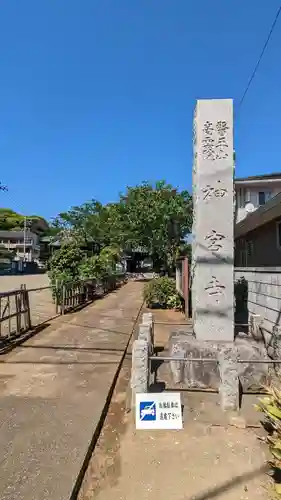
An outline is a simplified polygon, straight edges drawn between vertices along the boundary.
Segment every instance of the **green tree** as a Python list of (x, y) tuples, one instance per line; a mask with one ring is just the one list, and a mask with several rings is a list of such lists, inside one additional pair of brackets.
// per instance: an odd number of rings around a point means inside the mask
[(0, 245), (0, 261), (6, 260), (11, 262), (14, 258), (16, 253), (14, 250), (10, 250), (6, 248), (2, 245)]
[(89, 278), (93, 278), (101, 279), (107, 276), (113, 276), (116, 272), (116, 265), (120, 260), (120, 253), (118, 249), (114, 247), (104, 247), (99, 254), (84, 259), (80, 266), (80, 277), (83, 279)]
[(163, 268), (167, 271), (172, 269), (176, 258), (181, 252), (181, 248), (185, 246), (185, 237), (190, 232), (192, 223), (192, 198), (187, 191), (180, 191), (163, 181), (154, 184), (144, 183), (135, 187), (128, 187), (125, 194), (121, 194), (118, 202), (108, 204), (104, 206), (95, 200), (73, 208), (69, 211), (60, 214), (53, 223), (62, 241), (72, 241), (88, 252), (88, 255), (98, 255), (104, 247), (119, 247), (126, 251), (143, 250), (152, 258), (156, 269)]
[(164, 181), (160, 181), (154, 185), (145, 182), (138, 186), (134, 187), (128, 187), (126, 193), (120, 197), (120, 201), (118, 209), (119, 213), (118, 228), (122, 227), (122, 232), (119, 233), (120, 239), (119, 243), (125, 248), (133, 248), (140, 247), (146, 250), (153, 260), (155, 269), (164, 268), (167, 272), (172, 268), (177, 257), (179, 247), (184, 244), (186, 235), (191, 231), (192, 221), (192, 198), (187, 191), (179, 191)]
[(60, 249), (56, 250), (50, 259), (48, 265), (49, 274), (51, 281), (53, 284), (57, 281), (61, 282), (78, 280), (80, 276), (80, 271), (79, 267), (85, 256), (84, 252), (74, 243), (72, 243), (67, 245), (63, 245)]
[[(23, 230), (25, 221), (26, 220), (27, 225), (32, 231), (32, 227), (36, 225), (38, 226), (37, 222), (43, 222), (42, 226), (43, 228), (48, 228), (48, 224), (42, 217), (35, 215), (31, 215), (26, 217), (8, 208), (0, 208), (0, 230)], [(44, 232), (44, 229), (43, 230), (40, 232)]]
[(80, 206), (71, 207), (73, 208), (66, 212), (60, 213), (53, 223), (52, 227), (58, 230), (58, 235), (62, 241), (71, 239), (73, 241), (77, 242), (80, 246), (97, 251), (110, 244), (110, 237), (108, 231), (108, 208), (95, 200), (93, 200)]
[(187, 257), (188, 257), (189, 262), (191, 262), (192, 256), (192, 246), (190, 243), (184, 242), (182, 243), (181, 243), (177, 250), (176, 258)]

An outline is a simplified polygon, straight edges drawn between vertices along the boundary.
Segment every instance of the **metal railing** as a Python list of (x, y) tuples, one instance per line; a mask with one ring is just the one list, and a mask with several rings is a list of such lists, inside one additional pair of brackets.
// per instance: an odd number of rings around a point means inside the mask
[(111, 276), (105, 276), (102, 280), (90, 279), (73, 282), (57, 283), (53, 286), (48, 286), (30, 289), (26, 289), (26, 285), (22, 285), (19, 289), (6, 292), (0, 294), (0, 340), (8, 340), (12, 337), (15, 337), (43, 324), (59, 315), (63, 315), (70, 311), (88, 304), (92, 302), (97, 296), (102, 296), (115, 289), (126, 281), (126, 276), (124, 273)]
[[(148, 358), (150, 362), (192, 362), (215, 363), (219, 363), (219, 360), (216, 358), (202, 358), (188, 357), (166, 356), (161, 356), (153, 355)], [(281, 364), (281, 359), (251, 359), (245, 360), (241, 359), (237, 359), (236, 362), (243, 364)]]

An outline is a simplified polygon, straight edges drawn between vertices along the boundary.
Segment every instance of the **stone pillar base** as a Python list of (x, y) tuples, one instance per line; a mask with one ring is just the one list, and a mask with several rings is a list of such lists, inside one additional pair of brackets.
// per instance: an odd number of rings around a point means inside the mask
[[(238, 390), (234, 375), (235, 368), (237, 372), (237, 376), (243, 392), (260, 390), (270, 382), (270, 366), (266, 364), (255, 364), (249, 362), (254, 360), (269, 359), (265, 348), (263, 344), (259, 343), (245, 335), (238, 335), (234, 343), (230, 342), (214, 342), (197, 340), (194, 336), (181, 331), (179, 331), (171, 334), (169, 342), (169, 355), (175, 359), (170, 362), (170, 366), (174, 383), (183, 383), (185, 388), (197, 389), (210, 389), (217, 390), (222, 394), (227, 394), (222, 388), (222, 382), (225, 387), (229, 385), (236, 390)], [(189, 361), (183, 362), (177, 361), (177, 357), (203, 358), (207, 358), (214, 361)], [(247, 363), (237, 363), (236, 360), (250, 361)]]

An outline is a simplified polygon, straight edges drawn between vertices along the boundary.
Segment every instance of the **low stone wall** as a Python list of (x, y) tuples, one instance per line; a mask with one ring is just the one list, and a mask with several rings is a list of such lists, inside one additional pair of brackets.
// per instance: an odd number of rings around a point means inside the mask
[(131, 404), (130, 402), (131, 409), (135, 407), (135, 397), (137, 393), (146, 393), (148, 390), (150, 382), (151, 368), (149, 358), (154, 352), (154, 331), (152, 313), (144, 313), (142, 316), (142, 322), (139, 326), (137, 336), (133, 343), (132, 350), (132, 358), (131, 381), (130, 388), (131, 386)]
[[(185, 331), (171, 332), (169, 344), (169, 355), (166, 359), (170, 365), (172, 378), (175, 384), (184, 384), (184, 388), (191, 389), (217, 389), (220, 395), (220, 403), (222, 410), (238, 410), (240, 392), (256, 391), (268, 384), (271, 377), (267, 363), (260, 363), (261, 360), (268, 361), (267, 353), (263, 344), (244, 334), (236, 338), (234, 342), (204, 342), (196, 340), (191, 334)], [(131, 395), (131, 409), (135, 409), (136, 394), (149, 392), (150, 382), (152, 371), (152, 357), (161, 361), (161, 357), (155, 355), (154, 348), (154, 337), (153, 332), (154, 328), (153, 317), (149, 312), (142, 316), (142, 322), (139, 326), (137, 336), (133, 343), (132, 350)]]
[(235, 268), (236, 298), (236, 322), (240, 323), (247, 322), (251, 323), (256, 317), (265, 338), (269, 343), (271, 335), (277, 333), (281, 324), (281, 267), (269, 268), (263, 266), (258, 268)]

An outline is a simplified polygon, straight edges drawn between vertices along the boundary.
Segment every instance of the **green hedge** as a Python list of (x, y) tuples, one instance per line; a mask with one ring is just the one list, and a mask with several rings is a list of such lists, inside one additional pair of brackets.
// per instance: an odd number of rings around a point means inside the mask
[(143, 295), (147, 306), (150, 308), (157, 307), (165, 309), (175, 309), (182, 310), (182, 301), (176, 289), (176, 284), (174, 279), (165, 276), (163, 277), (157, 277), (152, 280), (145, 286)]

